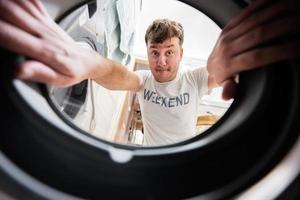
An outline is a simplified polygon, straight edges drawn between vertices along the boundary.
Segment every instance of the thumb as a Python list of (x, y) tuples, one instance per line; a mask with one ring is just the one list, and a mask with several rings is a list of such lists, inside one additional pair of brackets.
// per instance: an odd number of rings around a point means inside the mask
[(234, 79), (235, 78), (231, 78), (226, 80), (222, 83), (223, 90), (222, 97), (224, 100), (229, 100), (235, 96), (237, 88), (237, 84)]

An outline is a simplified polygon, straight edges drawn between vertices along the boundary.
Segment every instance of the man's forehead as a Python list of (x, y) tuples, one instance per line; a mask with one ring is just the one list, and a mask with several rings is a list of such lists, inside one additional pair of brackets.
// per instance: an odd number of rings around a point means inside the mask
[(173, 44), (169, 44), (155, 43), (151, 43), (149, 46), (149, 48), (171, 48), (176, 46)]
[(174, 37), (175, 38), (169, 38), (164, 41), (161, 43), (157, 43), (150, 41), (149, 42), (148, 47), (151, 48), (170, 48), (175, 47), (175, 45), (179, 44), (179, 39)]

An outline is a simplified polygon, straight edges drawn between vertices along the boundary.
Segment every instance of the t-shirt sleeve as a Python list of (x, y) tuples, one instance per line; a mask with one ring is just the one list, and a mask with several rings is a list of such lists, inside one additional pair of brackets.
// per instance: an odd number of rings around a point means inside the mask
[(140, 89), (139, 91), (144, 89), (143, 88), (143, 87), (145, 84), (146, 79), (150, 76), (149, 75), (150, 71), (148, 70), (138, 70), (134, 72), (142, 79), (142, 85), (143, 85)]
[(209, 75), (206, 67), (198, 67), (200, 68), (196, 68), (190, 71), (192, 78), (196, 88), (198, 89), (198, 92), (200, 99), (203, 95), (208, 94), (208, 75)]

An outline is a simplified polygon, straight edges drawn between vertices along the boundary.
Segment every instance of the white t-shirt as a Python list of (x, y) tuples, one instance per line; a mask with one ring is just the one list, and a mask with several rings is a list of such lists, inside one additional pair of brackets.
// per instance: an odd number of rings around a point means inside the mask
[(195, 131), (197, 119), (197, 114), (200, 98), (208, 92), (208, 74), (207, 69), (203, 67), (179, 72), (173, 81), (161, 83), (156, 81), (149, 70), (141, 70), (137, 71), (142, 78), (143, 82), (143, 86), (137, 93), (142, 115), (144, 132), (144, 140), (143, 145), (148, 146), (164, 145), (182, 141), (192, 137), (195, 135)]

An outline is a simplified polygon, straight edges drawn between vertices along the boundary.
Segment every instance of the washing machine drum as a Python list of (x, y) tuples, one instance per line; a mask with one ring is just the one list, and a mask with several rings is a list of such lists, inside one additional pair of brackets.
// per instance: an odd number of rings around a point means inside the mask
[[(269, 199), (274, 198), (296, 199), (299, 195), (300, 148), (299, 125), (300, 114), (299, 105), (300, 80), (299, 65), (297, 61), (282, 62), (270, 67), (240, 74), (240, 81), (237, 95), (232, 105), (220, 121), (203, 135), (184, 142), (168, 146), (141, 148), (110, 143), (84, 134), (68, 124), (55, 113), (49, 104), (47, 95), (43, 92), (45, 85), (24, 82), (13, 78), (13, 66), (21, 57), (2, 51), (0, 111), (2, 117), (0, 139), (0, 198), (33, 199), (181, 199), (185, 198), (206, 199), (263, 199), (263, 195), (269, 192)], [(212, 0), (208, 1), (196, 0), (181, 0), (204, 13), (222, 27), (239, 9), (248, 4), (242, 0)], [(53, 17), (62, 21), (87, 1), (43, 1)], [(82, 83), (57, 94), (67, 94), (77, 98), (79, 107), (85, 103), (87, 82)], [(77, 29), (75, 37), (81, 38), (100, 54), (103, 49), (95, 41), (93, 37)], [(71, 118), (77, 115), (80, 109), (62, 107)], [(91, 14), (97, 5), (91, 1), (88, 8)], [(64, 97), (57, 95), (55, 97), (58, 102)]]

